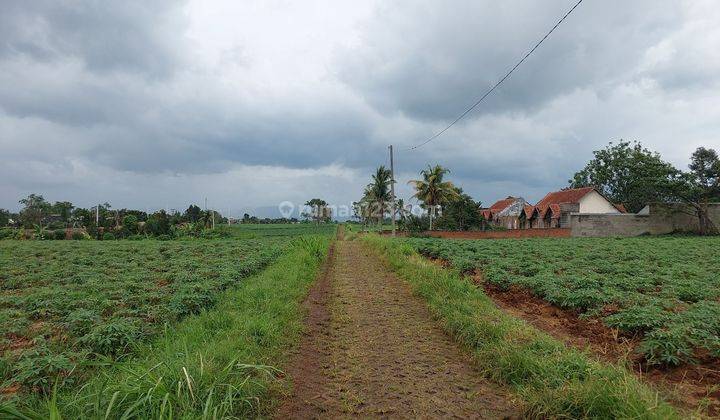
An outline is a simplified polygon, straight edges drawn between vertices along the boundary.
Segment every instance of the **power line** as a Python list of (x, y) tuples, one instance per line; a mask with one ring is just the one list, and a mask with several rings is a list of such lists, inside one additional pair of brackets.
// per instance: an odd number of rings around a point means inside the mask
[(584, 0), (579, 0), (533, 47), (530, 51), (526, 53), (522, 59), (516, 63), (512, 69), (508, 72), (494, 85), (486, 92), (473, 104), (447, 126), (423, 142), (417, 145), (411, 147), (405, 150), (414, 150), (423, 146), (432, 141), (444, 133), (462, 119), (474, 109), (512, 74), (553, 32), (582, 2)]

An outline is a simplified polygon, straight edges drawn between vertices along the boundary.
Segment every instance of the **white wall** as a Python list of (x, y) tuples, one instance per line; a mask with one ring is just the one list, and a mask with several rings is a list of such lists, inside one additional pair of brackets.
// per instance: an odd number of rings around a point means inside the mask
[(612, 213), (620, 213), (612, 204), (596, 191), (592, 191), (579, 200), (579, 213), (591, 214), (593, 213), (597, 214)]

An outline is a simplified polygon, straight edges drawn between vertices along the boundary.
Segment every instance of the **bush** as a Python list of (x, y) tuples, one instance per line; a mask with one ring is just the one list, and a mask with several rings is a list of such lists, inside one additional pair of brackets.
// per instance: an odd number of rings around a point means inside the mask
[(141, 331), (138, 324), (128, 319), (115, 319), (103, 324), (97, 325), (90, 330), (90, 332), (79, 339), (79, 343), (88, 347), (96, 353), (107, 355), (117, 355), (126, 353), (130, 345), (138, 341), (141, 335)]
[(16, 239), (18, 235), (18, 230), (13, 228), (0, 228), (0, 240), (3, 239)]
[(173, 238), (169, 235), (165, 234), (161, 234), (156, 237), (157, 240), (164, 241), (172, 240)]
[(66, 228), (66, 224), (63, 222), (52, 222), (48, 224), (48, 229), (53, 230), (65, 229)]
[(404, 224), (405, 228), (408, 232), (417, 234), (425, 231), (429, 230), (429, 219), (426, 217), (422, 217), (411, 215), (406, 218)]
[(64, 229), (60, 229), (62, 230), (55, 230), (53, 236), (55, 240), (64, 240), (66, 237), (66, 233)]
[[(82, 240), (86, 239), (86, 236), (87, 235), (80, 231), (74, 231), (71, 235), (71, 239), (74, 240)], [(90, 238), (88, 237), (87, 237), (88, 240)]]
[(74, 369), (74, 364), (65, 354), (53, 354), (43, 346), (32, 351), (24, 353), (18, 362), (14, 365), (14, 371), (13, 382), (17, 383), (27, 390), (39, 389), (41, 392), (48, 393), (55, 384), (61, 387), (69, 382), (67, 374)]
[(81, 308), (69, 313), (65, 318), (64, 326), (70, 331), (77, 336), (81, 336), (88, 333), (91, 329), (93, 325), (97, 324), (100, 320), (100, 318), (96, 312), (88, 309), (83, 309)]
[(179, 319), (188, 315), (195, 314), (215, 303), (216, 297), (214, 292), (210, 286), (200, 283), (189, 283), (181, 286), (177, 293), (171, 299), (169, 306)]
[(216, 230), (210, 229), (206, 229), (201, 232), (200, 237), (206, 239), (210, 239), (229, 238), (233, 235), (228, 230), (214, 229)]
[(149, 217), (145, 224), (145, 228), (146, 232), (156, 236), (163, 235), (168, 235), (170, 232), (170, 222), (166, 212), (164, 210), (160, 210)]
[(115, 236), (113, 233), (107, 232), (103, 234), (102, 239), (103, 240), (115, 240)]
[(143, 235), (138, 234), (134, 234), (127, 237), (128, 240), (142, 240), (147, 238)]
[(138, 219), (135, 215), (128, 215), (124, 217), (122, 222), (124, 230), (130, 234), (134, 234), (138, 233), (138, 228), (139, 224)]

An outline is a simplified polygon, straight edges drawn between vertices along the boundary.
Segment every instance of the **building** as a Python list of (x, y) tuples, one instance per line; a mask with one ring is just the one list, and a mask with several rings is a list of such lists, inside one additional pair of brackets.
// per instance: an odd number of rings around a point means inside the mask
[(520, 228), (520, 218), (524, 208), (529, 204), (524, 198), (509, 196), (507, 198), (498, 201), (488, 208), (481, 209), (481, 213), (486, 222), (490, 225), (510, 229), (516, 229)]
[(611, 214), (626, 213), (623, 205), (615, 205), (592, 187), (584, 187), (586, 188), (568, 189), (549, 193), (534, 206), (526, 206), (519, 218), (519, 228), (564, 228), (570, 226), (570, 214), (574, 213), (589, 214)]

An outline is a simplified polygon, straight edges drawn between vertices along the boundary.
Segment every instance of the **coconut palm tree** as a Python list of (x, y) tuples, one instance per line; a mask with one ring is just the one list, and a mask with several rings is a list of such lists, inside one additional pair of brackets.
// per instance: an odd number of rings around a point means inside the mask
[(428, 211), (430, 216), (430, 230), (432, 230), (432, 225), (435, 209), (459, 197), (458, 189), (450, 181), (443, 181), (444, 176), (451, 171), (438, 165), (432, 167), (428, 164), (428, 168), (420, 172), (422, 179), (409, 181), (408, 184), (413, 185), (416, 191), (414, 197), (418, 199)]
[(379, 224), (381, 224), (385, 214), (387, 205), (392, 200), (391, 193), (391, 183), (393, 182), (390, 170), (381, 165), (372, 176), (372, 182), (366, 186), (364, 193), (363, 202), (372, 208), (371, 215), (374, 215), (377, 219)]

